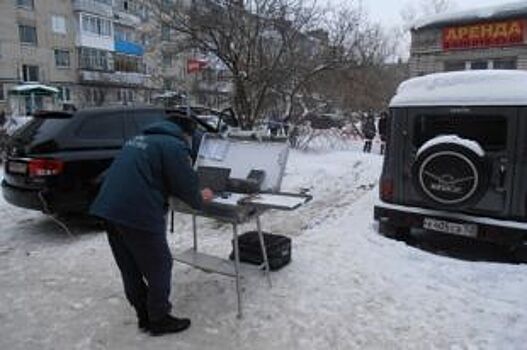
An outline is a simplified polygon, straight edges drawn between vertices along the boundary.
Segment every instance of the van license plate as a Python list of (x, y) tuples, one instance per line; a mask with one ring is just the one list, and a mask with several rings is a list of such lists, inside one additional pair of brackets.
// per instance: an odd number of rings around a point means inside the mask
[(468, 237), (477, 237), (478, 229), (477, 224), (462, 224), (456, 223), (430, 218), (425, 218), (423, 221), (423, 229), (429, 230), (451, 234), (456, 235)]
[(14, 162), (10, 161), (12, 162), (8, 162), (7, 167), (8, 172), (12, 173), (21, 174), (25, 174), (27, 170), (27, 165), (26, 163), (18, 162)]

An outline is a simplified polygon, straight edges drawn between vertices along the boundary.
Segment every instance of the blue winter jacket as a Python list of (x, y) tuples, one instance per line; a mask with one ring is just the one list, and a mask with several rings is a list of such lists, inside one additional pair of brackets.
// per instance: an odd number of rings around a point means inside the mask
[(166, 231), (166, 215), (168, 207), (168, 198), (173, 195), (197, 210), (202, 206), (197, 175), (191, 166), (190, 149), (179, 126), (169, 121), (161, 121), (148, 127), (139, 135), (127, 141), (121, 152), (114, 160), (108, 171), (103, 184), (95, 200), (90, 209), (90, 213), (96, 216), (121, 225), (151, 232), (162, 233)]

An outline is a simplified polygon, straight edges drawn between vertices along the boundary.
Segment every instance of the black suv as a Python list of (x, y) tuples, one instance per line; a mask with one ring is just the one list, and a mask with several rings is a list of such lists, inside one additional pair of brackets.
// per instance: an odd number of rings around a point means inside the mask
[[(13, 134), (8, 144), (2, 187), (3, 196), (10, 204), (20, 207), (42, 211), (48, 213), (86, 213), (102, 182), (106, 170), (127, 139), (138, 134), (147, 125), (166, 118), (171, 113), (187, 113), (186, 107), (170, 110), (153, 107), (116, 107), (114, 108), (99, 108), (82, 110), (74, 113), (58, 112), (41, 112)], [(219, 123), (215, 126), (199, 119), (198, 112), (192, 109), (190, 114), (197, 122), (202, 131), (214, 133), (219, 132)], [(231, 125), (234, 116), (218, 113), (219, 119)]]

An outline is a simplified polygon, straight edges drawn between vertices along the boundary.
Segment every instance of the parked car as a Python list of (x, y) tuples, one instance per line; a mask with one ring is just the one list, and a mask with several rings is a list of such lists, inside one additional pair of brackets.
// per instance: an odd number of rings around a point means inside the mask
[[(9, 141), (2, 185), (2, 193), (7, 202), (19, 207), (51, 213), (86, 213), (102, 182), (106, 170), (127, 139), (138, 134), (147, 125), (165, 118), (172, 113), (183, 113), (179, 110), (169, 110), (151, 107), (115, 107), (87, 109), (72, 113), (64, 112), (41, 112), (14, 133)], [(200, 120), (192, 110), (191, 116), (196, 119), (201, 130), (210, 133), (218, 133), (218, 129)]]
[[(235, 113), (232, 108), (226, 108), (222, 110), (218, 110), (206, 107), (200, 106), (192, 106), (191, 109), (192, 114), (198, 119), (203, 122), (209, 125), (217, 132), (221, 132), (221, 133), (236, 129), (240, 127), (238, 119)], [(177, 111), (180, 113), (187, 113), (187, 106), (177, 106), (171, 110)]]
[(417, 228), (503, 244), (514, 248), (520, 257), (525, 257), (527, 230), (527, 72), (494, 70), (441, 73), (411, 79), (401, 84), (395, 96), (391, 101), (387, 135), (388, 139), (383, 169), (380, 181), (380, 200), (374, 209), (374, 218), (379, 221), (379, 231), (390, 236), (405, 236), (413, 228)]

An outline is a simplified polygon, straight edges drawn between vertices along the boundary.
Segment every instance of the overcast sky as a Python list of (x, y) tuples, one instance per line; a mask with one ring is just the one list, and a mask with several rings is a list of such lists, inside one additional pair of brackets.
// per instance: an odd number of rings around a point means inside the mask
[[(398, 26), (402, 24), (401, 13), (407, 3), (419, 3), (421, 0), (362, 0), (363, 6), (368, 10), (371, 20), (382, 23), (389, 27), (394, 26)], [(451, 0), (456, 5), (455, 10), (463, 10), (487, 6), (498, 5), (514, 2), (518, 2), (518, 0)], [(344, 2), (347, 0), (341, 0)]]

